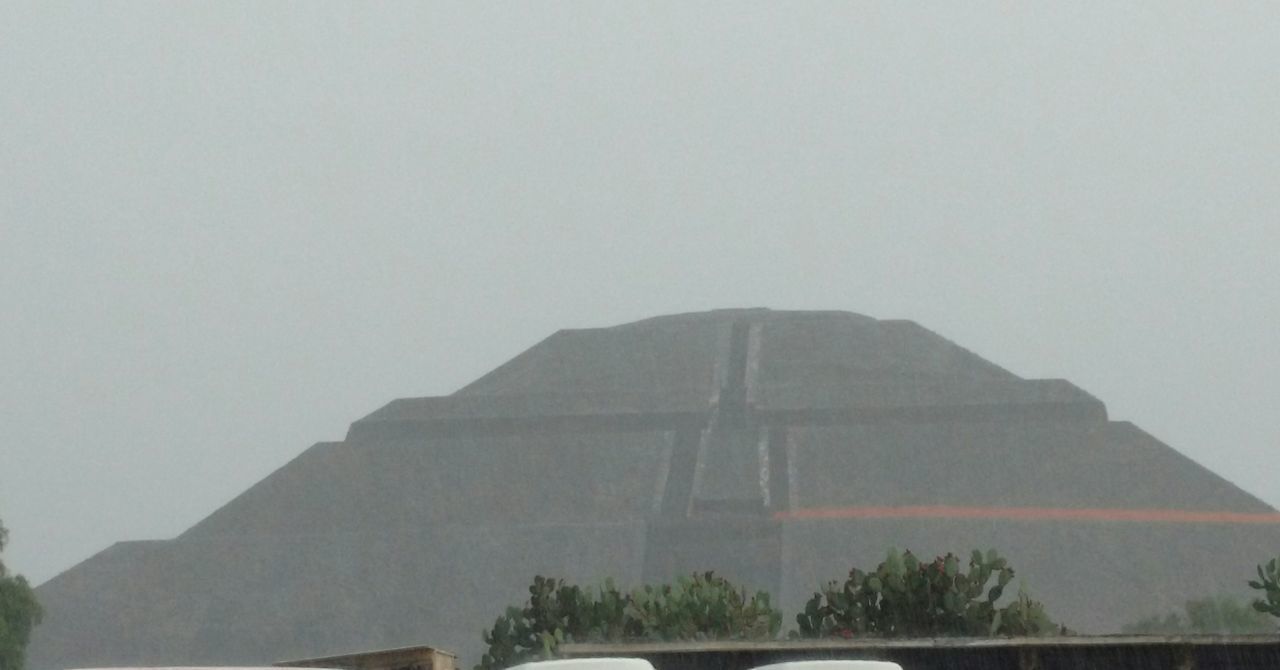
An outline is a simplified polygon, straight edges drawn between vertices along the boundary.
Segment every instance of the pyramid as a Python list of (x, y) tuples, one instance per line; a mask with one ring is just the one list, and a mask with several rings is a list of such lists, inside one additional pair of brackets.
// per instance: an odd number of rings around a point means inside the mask
[(1103, 403), (1065, 380), (1024, 380), (911, 321), (879, 320), (851, 313), (737, 309), (658, 317), (615, 327), (560, 331), (450, 396), (396, 400), (352, 424), (343, 442), (318, 443), (171, 541), (119, 542), (36, 589), (48, 613), (29, 650), (31, 669), (124, 665), (256, 664), (366, 649), (428, 644), (460, 652), (464, 664), (478, 660), (481, 632), (507, 605), (522, 601), (535, 573), (592, 583), (611, 576), (624, 587), (709, 568), (754, 588), (768, 589), (788, 612), (795, 612), (820, 583), (845, 576), (851, 564), (874, 565), (891, 545), (929, 554), (994, 546), (1010, 559), (1033, 597), (1044, 601), (1055, 618), (1082, 632), (1105, 632), (1193, 597), (1242, 592), (1254, 564), (1280, 547), (1280, 513), (1127, 422), (1110, 421)]

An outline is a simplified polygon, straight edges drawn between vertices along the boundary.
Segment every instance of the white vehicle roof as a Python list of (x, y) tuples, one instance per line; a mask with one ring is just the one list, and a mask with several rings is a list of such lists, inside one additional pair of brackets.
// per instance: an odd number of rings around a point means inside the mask
[(636, 658), (606, 657), (598, 658), (583, 658), (565, 659), (531, 662), (513, 666), (507, 670), (655, 670), (647, 660)]
[(903, 670), (899, 664), (885, 661), (857, 660), (814, 660), (812, 661), (800, 661), (784, 662), (755, 667), (751, 670)]
[[(116, 666), (118, 667), (94, 668), (76, 668), (67, 670), (282, 670), (274, 666)], [(289, 670), (339, 670), (334, 668), (314, 667), (290, 667)]]

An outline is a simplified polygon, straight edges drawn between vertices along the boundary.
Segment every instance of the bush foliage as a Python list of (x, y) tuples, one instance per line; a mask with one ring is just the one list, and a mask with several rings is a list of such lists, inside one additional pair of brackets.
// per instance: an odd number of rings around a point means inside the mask
[(559, 645), (566, 642), (642, 640), (765, 639), (776, 637), (781, 624), (781, 614), (771, 606), (768, 593), (758, 592), (752, 597), (723, 578), (708, 572), (680, 578), (672, 584), (642, 586), (629, 592), (620, 591), (610, 580), (597, 588), (582, 588), (559, 579), (536, 577), (529, 590), (530, 598), (522, 608), (510, 607), (482, 637), (488, 649), (476, 670), (495, 670), (528, 660), (551, 657)]
[[(42, 618), (42, 611), (29, 584), (21, 575), (9, 575), (2, 562), (0, 562), (0, 670), (17, 670), (22, 668), (25, 656), (25, 650), (32, 631)], [(7, 530), (0, 524), (0, 551), (4, 548), (7, 541)]]
[(1159, 634), (1168, 635), (1191, 634), (1247, 634), (1270, 633), (1275, 631), (1275, 625), (1270, 618), (1230, 596), (1221, 596), (1191, 600), (1185, 603), (1184, 612), (1172, 612), (1166, 615), (1149, 617), (1123, 627), (1122, 632), (1130, 634)]
[(1020, 589), (1012, 602), (1001, 608), (998, 603), (1015, 575), (1014, 570), (994, 550), (973, 552), (966, 571), (962, 570), (960, 558), (950, 553), (930, 561), (920, 561), (909, 550), (902, 554), (891, 548), (886, 559), (873, 571), (867, 572), (854, 568), (843, 583), (831, 582), (811, 598), (797, 618), (799, 637), (908, 636), (1006, 636), (1043, 635), (1063, 632), (1050, 620), (1041, 604), (1031, 599)]

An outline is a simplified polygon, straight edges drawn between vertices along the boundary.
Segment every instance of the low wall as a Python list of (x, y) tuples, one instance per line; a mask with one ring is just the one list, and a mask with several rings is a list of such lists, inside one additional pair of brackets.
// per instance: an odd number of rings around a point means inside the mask
[(886, 660), (899, 663), (906, 670), (980, 669), (1053, 670), (1082, 670), (1088, 668), (1151, 670), (1244, 670), (1280, 668), (1280, 634), (1249, 636), (1111, 636), (988, 639), (950, 638), (898, 640), (793, 640), (762, 642), (704, 642), (564, 645), (561, 650), (566, 657), (611, 656), (640, 657), (648, 660), (659, 670), (747, 670), (756, 666), (785, 661), (845, 659)]

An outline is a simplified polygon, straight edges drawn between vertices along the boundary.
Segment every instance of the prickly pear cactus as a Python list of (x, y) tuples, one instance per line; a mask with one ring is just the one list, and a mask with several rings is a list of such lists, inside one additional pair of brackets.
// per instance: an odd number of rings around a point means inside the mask
[(797, 618), (798, 637), (909, 636), (992, 636), (1049, 634), (1058, 630), (1045, 613), (1043, 607), (1020, 590), (1015, 601), (1002, 608), (996, 605), (1016, 573), (995, 550), (971, 552), (967, 571), (962, 569), (961, 558), (949, 553), (925, 563), (909, 551), (901, 553), (891, 548), (885, 560), (871, 573), (852, 568), (845, 583), (830, 582), (811, 598)]
[(1271, 614), (1280, 618), (1280, 558), (1273, 558), (1265, 564), (1257, 566), (1258, 580), (1249, 580), (1249, 586), (1263, 592), (1262, 597), (1255, 600), (1252, 605), (1257, 611)]
[(710, 639), (769, 639), (777, 636), (781, 623), (781, 614), (771, 606), (769, 595), (763, 591), (752, 595), (710, 572), (679, 578), (672, 584), (646, 585), (624, 593), (609, 580), (596, 589), (567, 584), (564, 580), (535, 577), (528, 602), (523, 608), (510, 607), (482, 637), (488, 648), (475, 670), (495, 670), (533, 659), (552, 657), (561, 643), (577, 641), (667, 640)]

